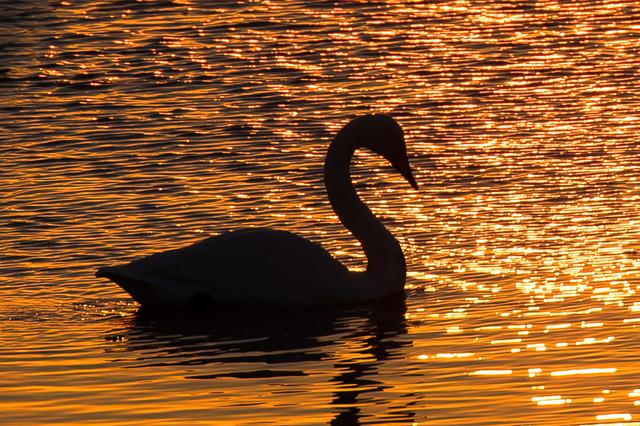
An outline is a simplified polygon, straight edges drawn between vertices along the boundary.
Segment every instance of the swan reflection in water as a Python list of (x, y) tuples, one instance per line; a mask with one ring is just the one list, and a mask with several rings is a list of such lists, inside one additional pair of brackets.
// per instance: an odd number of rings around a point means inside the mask
[[(332, 424), (359, 424), (367, 415), (363, 410), (364, 406), (384, 406), (386, 421), (410, 422), (416, 414), (408, 409), (402, 398), (389, 397), (379, 400), (392, 385), (386, 383), (379, 373), (386, 361), (403, 357), (412, 343), (407, 336), (404, 301), (399, 297), (378, 302), (346, 308), (264, 311), (243, 312), (224, 310), (206, 314), (185, 313), (181, 314), (141, 310), (132, 318), (128, 329), (116, 336), (110, 335), (105, 338), (117, 345), (126, 345), (126, 350), (135, 356), (134, 368), (160, 367), (164, 368), (189, 367), (184, 379), (212, 381), (212, 388), (222, 385), (214, 383), (221, 378), (230, 377), (242, 380), (272, 379), (277, 386), (277, 392), (282, 393), (284, 384), (277, 380), (292, 376), (310, 377), (317, 386), (324, 386), (332, 395), (330, 403), (333, 414)], [(327, 381), (326, 371), (331, 371), (332, 378)], [(249, 396), (251, 383), (247, 383), (246, 391)], [(271, 393), (272, 398), (285, 397)]]

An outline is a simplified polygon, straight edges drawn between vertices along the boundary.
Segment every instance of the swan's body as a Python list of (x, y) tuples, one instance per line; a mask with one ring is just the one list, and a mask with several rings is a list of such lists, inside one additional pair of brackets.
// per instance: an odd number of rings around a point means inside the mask
[(121, 266), (100, 268), (95, 275), (106, 277), (117, 283), (142, 305), (153, 307), (182, 307), (202, 303), (223, 306), (314, 306), (362, 302), (403, 293), (405, 278), (405, 260), (399, 243), (358, 197), (352, 184), (349, 169), (352, 156), (356, 149), (366, 147), (388, 159), (417, 190), (407, 158), (402, 130), (395, 120), (385, 115), (370, 115), (354, 119), (340, 131), (329, 148), (325, 162), (325, 184), (331, 204), (341, 221), (361, 243), (368, 260), (367, 272), (351, 272), (319, 245), (289, 232), (260, 228), (238, 230), (211, 237), (184, 248), (155, 254)]

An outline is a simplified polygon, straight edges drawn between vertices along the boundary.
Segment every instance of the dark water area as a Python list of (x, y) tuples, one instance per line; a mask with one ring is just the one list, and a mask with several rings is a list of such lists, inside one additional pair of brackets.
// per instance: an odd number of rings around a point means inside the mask
[[(637, 424), (640, 420), (639, 256), (640, 8), (635, 1), (328, 2), (78, 1), (6, 1), (0, 14), (0, 359), (0, 410), (3, 424), (471, 424)], [(406, 302), (308, 311), (223, 311), (204, 316), (145, 312), (115, 284), (94, 277), (95, 268), (186, 245), (207, 236), (242, 227), (265, 226), (292, 231), (321, 244), (353, 270), (366, 267), (360, 245), (343, 229), (327, 201), (322, 181), (322, 161), (331, 138), (350, 118), (369, 112), (390, 113), (402, 124), (420, 191), (413, 191), (388, 165), (368, 152), (359, 152), (351, 170), (360, 195), (402, 243), (408, 267)]]

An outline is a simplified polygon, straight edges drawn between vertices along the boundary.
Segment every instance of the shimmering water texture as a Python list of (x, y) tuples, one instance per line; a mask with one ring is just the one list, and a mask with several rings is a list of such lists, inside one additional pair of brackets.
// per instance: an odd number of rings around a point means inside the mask
[[(26, 1), (4, 2), (0, 19), (0, 404), (1, 424), (391, 424), (637, 424), (640, 420), (639, 269), (640, 9), (636, 1), (527, 1), (349, 2)], [(354, 181), (362, 196), (402, 242), (409, 267), (407, 303), (299, 312), (216, 312), (212, 317), (140, 314), (135, 303), (114, 284), (93, 277), (96, 266), (123, 262), (157, 251), (180, 247), (211, 234), (238, 227), (271, 226), (293, 231), (320, 243), (352, 268), (363, 268), (361, 248), (338, 223), (325, 198), (320, 167), (332, 133), (354, 116), (371, 111), (391, 113), (403, 124), (421, 192), (412, 191), (390, 167), (367, 153), (360, 153), (353, 167)]]

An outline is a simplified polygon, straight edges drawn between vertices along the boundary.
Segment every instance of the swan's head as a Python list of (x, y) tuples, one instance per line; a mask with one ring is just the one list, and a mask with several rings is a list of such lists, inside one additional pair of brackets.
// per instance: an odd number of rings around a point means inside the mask
[(355, 149), (362, 148), (366, 148), (371, 150), (386, 159), (411, 185), (414, 189), (418, 190), (418, 185), (413, 175), (409, 162), (404, 136), (404, 132), (398, 122), (390, 116), (385, 114), (371, 114), (356, 118), (347, 124), (341, 132), (349, 133), (352, 139), (356, 144)]

